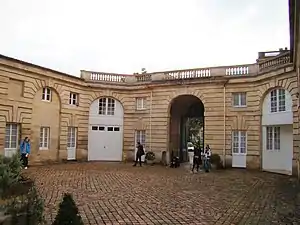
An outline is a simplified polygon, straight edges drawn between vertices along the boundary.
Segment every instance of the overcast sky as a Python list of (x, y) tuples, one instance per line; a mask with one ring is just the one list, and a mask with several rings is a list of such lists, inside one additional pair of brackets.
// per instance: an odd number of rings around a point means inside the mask
[(141, 0), (15, 0), (0, 0), (0, 53), (5, 55), (78, 76), (81, 69), (106, 72), (127, 73), (139, 72), (143, 66), (149, 71), (156, 71), (200, 67), (249, 63), (255, 62), (258, 51), (277, 50), (281, 47), (289, 47), (288, 0)]

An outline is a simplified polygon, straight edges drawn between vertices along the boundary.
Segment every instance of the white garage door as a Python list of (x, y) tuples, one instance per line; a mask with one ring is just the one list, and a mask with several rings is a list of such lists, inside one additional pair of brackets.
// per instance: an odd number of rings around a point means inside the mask
[(123, 135), (122, 126), (110, 125), (112, 126), (104, 125), (90, 125), (89, 130), (88, 154), (88, 160), (90, 161), (94, 160), (105, 161), (122, 161)]

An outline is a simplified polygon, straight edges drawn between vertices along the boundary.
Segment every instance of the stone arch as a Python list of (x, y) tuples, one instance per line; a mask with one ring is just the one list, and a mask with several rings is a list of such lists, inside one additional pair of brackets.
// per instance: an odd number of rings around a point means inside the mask
[[(278, 80), (273, 80), (268, 84), (263, 85), (261, 89), (260, 107), (261, 119), (260, 129), (261, 135), (260, 143), (261, 145), (261, 160), (262, 170), (290, 175), (292, 174), (293, 160), (293, 118), (296, 113), (294, 109), (295, 101), (297, 101), (296, 93), (296, 89), (294, 84), (294, 80), (290, 78)], [(271, 111), (271, 92), (276, 90), (277, 102), (277, 110)], [(279, 94), (279, 90), (284, 90), (284, 99), (285, 109), (279, 110)]]
[(167, 115), (170, 116), (170, 112), (172, 104), (176, 98), (180, 96), (187, 95), (193, 96), (197, 98), (205, 105), (205, 99), (203, 95), (200, 90), (196, 90), (188, 89), (187, 87), (185, 88), (183, 90), (183, 88), (176, 91), (174, 91), (168, 95), (167, 100), (168, 107), (167, 108)]
[[(88, 127), (88, 160), (115, 161), (121, 161), (123, 157), (123, 150), (124, 140), (123, 136), (124, 130), (124, 108), (122, 102), (115, 97), (119, 96), (105, 95), (103, 93), (91, 101), (89, 109)], [(99, 115), (99, 105), (98, 100), (105, 98), (105, 113)], [(113, 109), (114, 113), (109, 115), (108, 111), (109, 99), (115, 100)]]
[(55, 83), (54, 84), (53, 79), (50, 78), (46, 80), (35, 80), (35, 84), (33, 90), (33, 98), (35, 98), (36, 94), (42, 89), (46, 87), (48, 87), (52, 90), (59, 96), (60, 108), (62, 107), (63, 91), (63, 86), (57, 83)]
[(292, 100), (293, 104), (298, 101), (297, 97), (296, 96), (297, 91), (296, 87), (294, 87), (292, 79), (286, 78), (287, 79), (283, 79), (273, 80), (268, 83), (266, 83), (260, 87), (259, 91), (260, 99), (260, 105), (259, 103), (260, 109), (260, 113), (262, 116), (263, 110), (263, 103), (266, 97), (272, 90), (277, 89), (284, 89), (288, 91), (292, 98)]
[(95, 92), (94, 90), (90, 96), (89, 101), (89, 105), (91, 105), (94, 101), (104, 97), (111, 98), (112, 98), (120, 102), (124, 110), (124, 100), (122, 96), (121, 98), (121, 95), (110, 90), (107, 90), (103, 92)]
[[(48, 160), (53, 161), (57, 161), (59, 157), (60, 141), (61, 135), (61, 111), (62, 105), (61, 96), (59, 92), (52, 83), (41, 82), (41, 86), (36, 92), (33, 99), (33, 103), (31, 123), (31, 130), (32, 150), (31, 159), (34, 161), (43, 161)], [(45, 150), (40, 150), (40, 142), (41, 128), (47, 129), (48, 135), (47, 133), (48, 145)], [(42, 100), (42, 90), (46, 87), (51, 88), (51, 101), (47, 102)]]
[(167, 131), (168, 129), (167, 142), (169, 156), (178, 156), (183, 163), (189, 160), (187, 152), (188, 142), (194, 143), (196, 147), (204, 147), (204, 113), (205, 109), (204, 104), (200, 98), (199, 99), (200, 92), (193, 92), (189, 91), (190, 95), (185, 92), (178, 92), (172, 95), (175, 97), (169, 100), (168, 111), (168, 120)]

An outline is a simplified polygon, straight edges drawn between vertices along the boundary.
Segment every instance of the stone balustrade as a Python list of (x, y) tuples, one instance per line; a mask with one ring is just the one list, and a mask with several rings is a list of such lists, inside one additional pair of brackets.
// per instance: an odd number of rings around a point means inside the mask
[(262, 61), (258, 61), (257, 63), (253, 64), (237, 65), (216, 67), (202, 68), (168, 71), (150, 73), (138, 74), (119, 74), (89, 71), (81, 70), (81, 78), (89, 82), (117, 83), (145, 83), (154, 81), (173, 80), (196, 79), (200, 79), (209, 77), (224, 76), (248, 76), (260, 74), (272, 69), (280, 68), (282, 66), (288, 65), (290, 62), (290, 52), (284, 52), (284, 53), (266, 60)]
[(259, 70), (261, 72), (267, 71), (270, 70), (275, 69), (282, 66), (290, 63), (290, 52), (286, 52), (282, 54), (281, 54), (270, 59), (265, 60), (260, 62), (258, 62)]

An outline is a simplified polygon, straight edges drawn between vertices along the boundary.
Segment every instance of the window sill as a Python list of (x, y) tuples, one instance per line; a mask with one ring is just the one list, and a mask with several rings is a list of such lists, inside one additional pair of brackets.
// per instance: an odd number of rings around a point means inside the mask
[(242, 105), (244, 106), (231, 106), (234, 108), (247, 108), (247, 105)]
[(47, 100), (43, 99), (40, 101), (47, 102), (51, 102), (51, 100)]
[(40, 146), (39, 150), (49, 150), (49, 148), (41, 148)]

